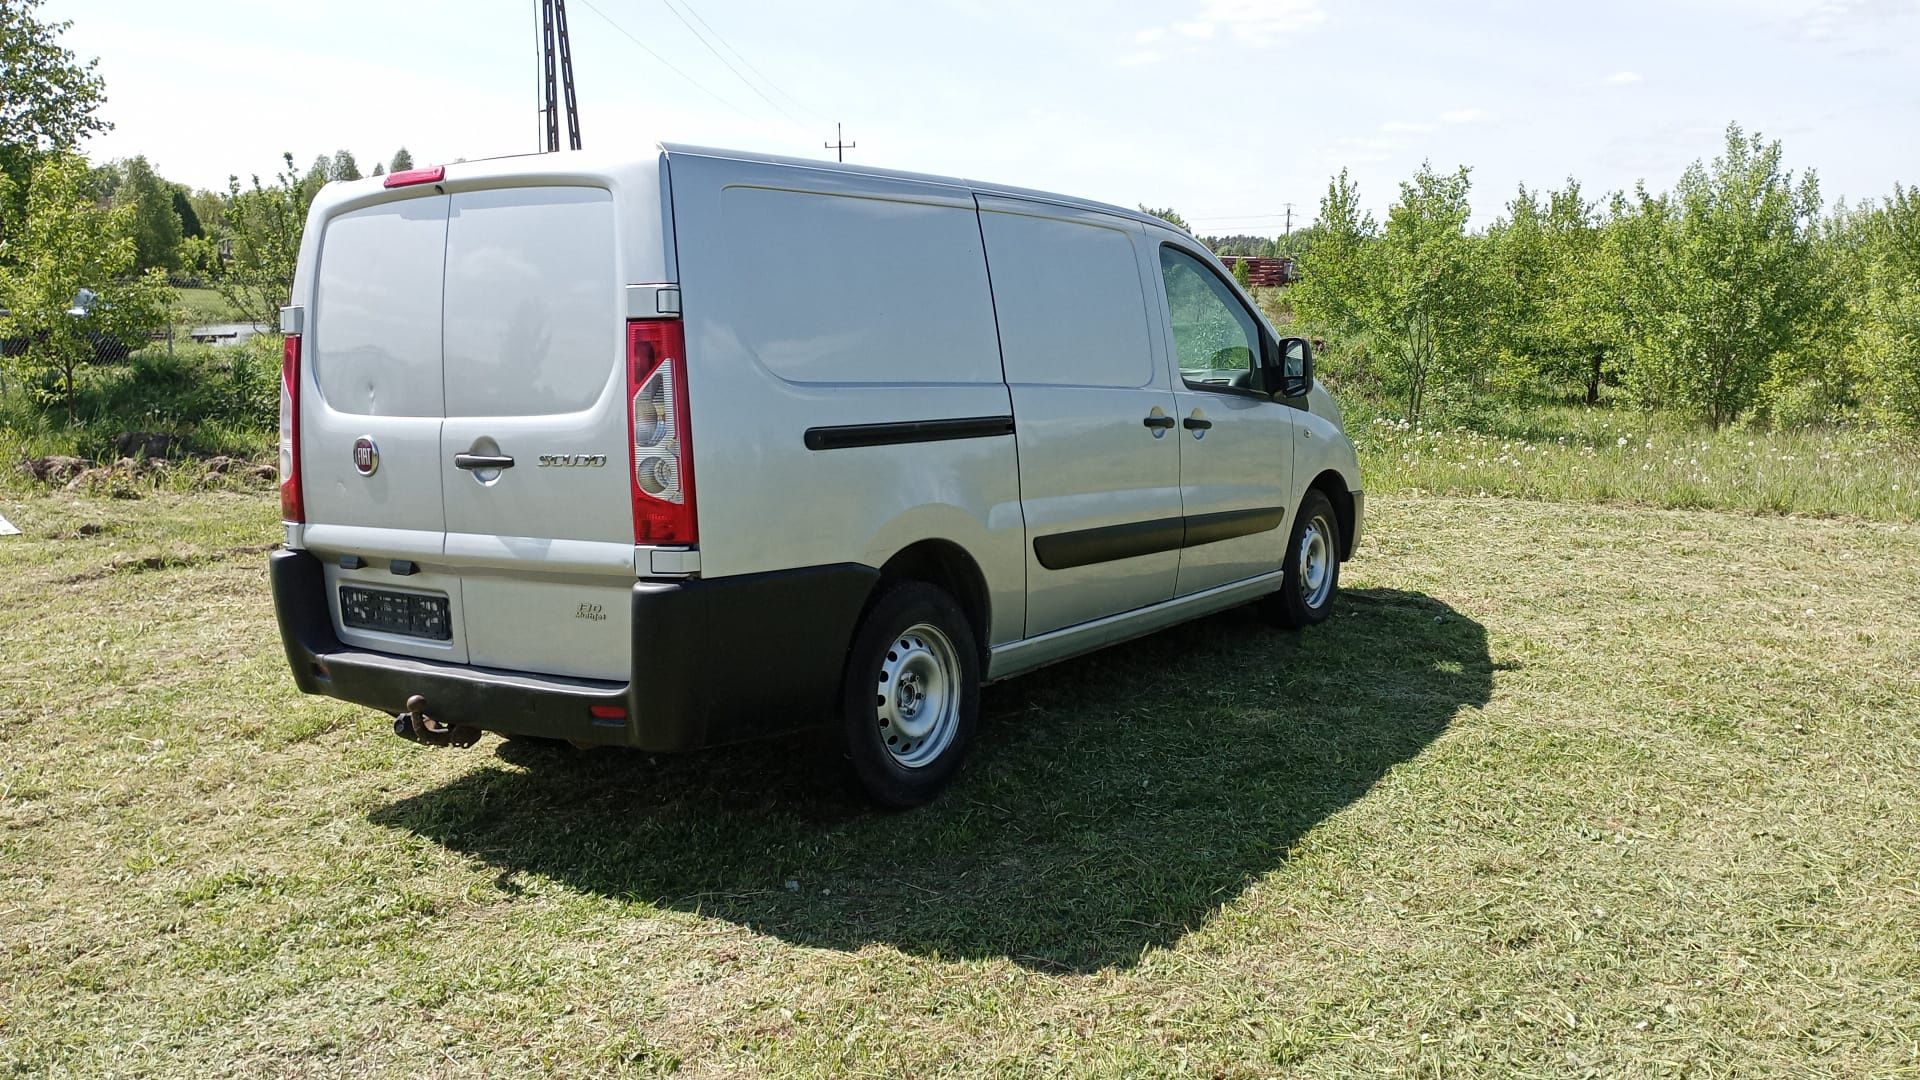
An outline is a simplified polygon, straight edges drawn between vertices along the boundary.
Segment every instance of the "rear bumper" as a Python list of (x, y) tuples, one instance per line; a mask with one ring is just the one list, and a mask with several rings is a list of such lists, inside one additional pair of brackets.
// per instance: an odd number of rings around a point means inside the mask
[[(333, 629), (321, 562), (306, 551), (278, 550), (270, 555), (270, 580), (283, 643), (298, 688), (395, 714), (412, 694), (425, 695), (429, 714), (445, 722), (504, 733), (547, 736), (666, 752), (760, 737), (805, 728), (828, 713), (836, 696), (852, 632), (879, 573), (871, 567), (844, 564), (706, 580), (637, 581), (632, 592), (632, 676), (624, 683), (490, 669), (379, 653), (343, 644)], [(622, 707), (625, 719), (597, 719), (589, 713), (593, 705)]]

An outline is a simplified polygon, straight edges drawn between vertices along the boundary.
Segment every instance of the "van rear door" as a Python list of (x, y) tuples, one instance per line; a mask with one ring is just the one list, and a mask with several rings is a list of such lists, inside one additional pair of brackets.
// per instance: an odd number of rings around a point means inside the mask
[(586, 677), (625, 678), (630, 670), (630, 594), (636, 574), (630, 481), (624, 290), (617, 257), (615, 202), (606, 187), (547, 185), (455, 191), (447, 211), (442, 331), (445, 416), (437, 456), (446, 527), (444, 561), (459, 577), (467, 656), (476, 665)]
[[(459, 582), (439, 565), (445, 528), (439, 463), (444, 399), (440, 310), (449, 198), (424, 188), (332, 216), (326, 221), (302, 346), (301, 466), (306, 522), (303, 543), (323, 558), (334, 623), (343, 641), (361, 647), (457, 662), (468, 659), (459, 611)], [(394, 593), (422, 599), (395, 608)], [(350, 610), (342, 613), (342, 586), (347, 587)], [(396, 611), (405, 632), (394, 632)]]

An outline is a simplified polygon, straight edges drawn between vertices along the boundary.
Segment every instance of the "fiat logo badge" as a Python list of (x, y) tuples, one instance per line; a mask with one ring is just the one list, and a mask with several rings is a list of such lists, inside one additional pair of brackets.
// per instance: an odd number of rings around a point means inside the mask
[(379, 468), (379, 451), (376, 443), (371, 436), (361, 436), (353, 443), (353, 461), (356, 469), (362, 476), (372, 476)]

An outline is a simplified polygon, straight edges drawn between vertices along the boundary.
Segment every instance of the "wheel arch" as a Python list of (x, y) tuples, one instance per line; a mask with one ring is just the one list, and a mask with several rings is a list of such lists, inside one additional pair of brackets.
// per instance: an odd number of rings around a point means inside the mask
[(1308, 486), (1308, 490), (1317, 490), (1323, 493), (1332, 505), (1341, 531), (1341, 561), (1349, 561), (1352, 557), (1354, 548), (1356, 516), (1355, 500), (1345, 478), (1335, 469), (1326, 469), (1319, 473)]
[(967, 617), (984, 670), (988, 654), (992, 610), (990, 594), (984, 573), (975, 559), (959, 543), (930, 537), (907, 545), (888, 559), (880, 568), (880, 579), (875, 588), (875, 596), (891, 584), (904, 581), (921, 581), (941, 588), (953, 597)]

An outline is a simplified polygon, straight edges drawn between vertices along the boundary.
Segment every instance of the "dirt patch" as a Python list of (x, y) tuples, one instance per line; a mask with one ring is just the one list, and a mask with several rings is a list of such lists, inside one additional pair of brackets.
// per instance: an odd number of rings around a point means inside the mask
[[(160, 455), (122, 456), (107, 464), (80, 457), (55, 455), (22, 460), (17, 471), (33, 480), (74, 493), (119, 498), (138, 498), (163, 485), (198, 490), (257, 489), (270, 486), (278, 479), (275, 465), (222, 454), (206, 458), (168, 458)], [(135, 448), (150, 449), (157, 445), (174, 448), (178, 443), (149, 441)]]
[(36, 481), (51, 484), (64, 484), (87, 470), (94, 468), (94, 462), (84, 458), (61, 455), (25, 459), (18, 464), (18, 471)]

